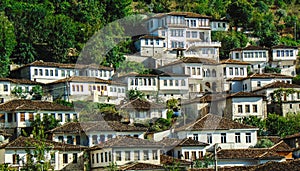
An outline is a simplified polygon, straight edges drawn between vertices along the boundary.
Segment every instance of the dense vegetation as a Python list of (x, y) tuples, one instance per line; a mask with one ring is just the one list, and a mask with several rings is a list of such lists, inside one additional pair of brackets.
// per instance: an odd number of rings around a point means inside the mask
[[(299, 10), (300, 4), (299, 0), (271, 0), (265, 1), (253, 0), (249, 1), (243, 0), (201, 0), (193, 1), (189, 0), (185, 1), (179, 0), (149, 0), (145, 1), (139, 0), (105, 0), (101, 1), (81, 0), (68, 0), (64, 1), (54, 0), (2, 0), (0, 3), (0, 47), (1, 71), (0, 76), (4, 77), (9, 73), (8, 66), (11, 62), (24, 64), (37, 60), (52, 61), (65, 63), (76, 62), (80, 56), (80, 52), (85, 48), (87, 53), (81, 54), (95, 62), (100, 62), (104, 65), (112, 65), (117, 68), (121, 62), (125, 60), (123, 54), (134, 52), (131, 39), (124, 39), (123, 32), (129, 32), (129, 35), (138, 35), (137, 30), (131, 28), (140, 24), (140, 19), (134, 18), (130, 18), (123, 22), (124, 27), (118, 28), (118, 25), (106, 25), (118, 19), (135, 14), (153, 12), (188, 11), (211, 16), (217, 19), (226, 18), (230, 21), (232, 28), (242, 27), (245, 29), (253, 31), (251, 35), (260, 38), (259, 45), (268, 47), (277, 44), (282, 43), (290, 45), (298, 45), (299, 43), (294, 36), (299, 34), (299, 29), (294, 28), (299, 24)], [(234, 30), (227, 33), (212, 33), (213, 39), (222, 42), (221, 57), (227, 57), (230, 49), (243, 46), (250, 41), (245, 34), (236, 32)], [(89, 48), (86, 44), (95, 33), (105, 27), (107, 27), (104, 37), (99, 37), (98, 45), (105, 47), (101, 49), (97, 47)], [(88, 60), (79, 58), (79, 61), (86, 62), (92, 62)], [(99, 52), (93, 52), (96, 48)], [(98, 60), (104, 56), (104, 60)]]

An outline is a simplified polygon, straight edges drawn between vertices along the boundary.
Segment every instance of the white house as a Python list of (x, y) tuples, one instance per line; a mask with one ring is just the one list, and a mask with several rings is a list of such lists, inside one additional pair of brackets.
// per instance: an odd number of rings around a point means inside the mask
[(210, 17), (190, 12), (171, 12), (169, 13), (157, 14), (150, 17), (145, 21), (146, 28), (150, 34), (164, 38), (163, 43), (164, 50), (166, 51), (165, 55), (174, 57), (179, 56), (193, 56), (197, 57), (200, 56), (204, 56), (208, 58), (212, 58), (217, 59), (219, 55), (219, 47), (221, 47), (221, 42), (212, 42), (211, 39)]
[[(68, 144), (58, 142), (48, 141), (43, 142), (33, 138), (29, 137), (23, 137), (21, 136), (16, 139), (6, 144), (0, 146), (0, 164), (8, 163), (10, 167), (18, 168), (20, 169), (26, 165), (28, 159), (27, 150), (31, 150), (31, 155), (39, 144), (44, 143), (50, 151), (45, 151), (45, 156), (46, 160), (43, 162), (50, 162), (50, 163), (54, 170), (84, 170), (84, 163), (83, 154), (87, 147)], [(41, 161), (36, 161), (34, 162), (38, 163)], [(35, 158), (32, 159), (36, 160)]]
[(114, 69), (110, 67), (106, 67), (94, 64), (87, 65), (77, 64), (66, 64), (50, 62), (38, 61), (34, 61), (34, 62), (21, 66), (11, 71), (10, 76), (13, 78), (21, 78), (39, 82), (44, 83), (48, 83), (52, 82), (72, 76), (82, 76), (95, 77), (100, 78), (106, 80), (110, 79), (111, 77), (114, 73)]
[[(152, 119), (165, 118), (167, 118), (166, 114), (167, 110), (165, 105), (160, 104), (152, 102), (145, 100), (139, 99), (141, 98), (137, 98), (135, 99), (130, 101), (126, 103), (116, 106), (117, 109), (120, 110), (128, 112), (130, 122), (133, 123), (139, 122), (141, 123), (148, 122)], [(127, 119), (126, 116), (125, 119)]]
[(164, 40), (165, 38), (157, 36), (149, 35), (144, 35), (140, 37), (139, 37), (138, 41), (135, 42), (135, 45), (138, 51), (139, 51), (141, 56), (151, 57), (152, 56), (158, 55), (163, 53), (165, 49), (165, 45)]
[(229, 21), (225, 19), (211, 19), (210, 22), (211, 31), (228, 31), (229, 29)]
[(109, 80), (105, 80), (95, 77), (75, 76), (70, 77), (55, 81), (47, 84), (47, 89), (52, 95), (54, 99), (62, 99), (68, 101), (86, 100), (95, 102), (119, 104), (121, 100), (125, 98), (126, 94), (126, 85), (113, 81)]
[(92, 121), (90, 122), (68, 122), (63, 125), (48, 131), (47, 133), (49, 134), (52, 140), (58, 142), (62, 142), (75, 145), (81, 145), (90, 147), (104, 142), (108, 140), (117, 136), (121, 136), (123, 135), (141, 138), (142, 139), (144, 138), (144, 134), (147, 130), (147, 128), (133, 126), (116, 121)]
[(265, 119), (267, 116), (267, 107), (266, 102), (263, 95), (256, 94), (247, 92), (237, 92), (227, 96), (226, 101), (226, 106), (224, 114), (224, 117), (234, 120), (235, 119), (239, 119), (245, 117), (253, 116), (257, 116), (259, 118)]
[(295, 76), (296, 74), (296, 62), (298, 54), (298, 47), (294, 46), (276, 45), (278, 46), (275, 46), (271, 47), (270, 53), (271, 53), (270, 63), (270, 67), (277, 68), (278, 68), (282, 71), (279, 73), (286, 75)]
[[(32, 97), (32, 95), (30, 95), (30, 91), (31, 92), (33, 87), (37, 86), (41, 86), (41, 87), (45, 84), (29, 80), (23, 79), (2, 78), (0, 78), (0, 79), (0, 102), (3, 103), (13, 99), (23, 98), (27, 99), (31, 99)], [(16, 91), (22, 92), (19, 97), (13, 92), (17, 92)]]
[(66, 122), (79, 119), (79, 115), (73, 108), (65, 106), (51, 102), (42, 101), (24, 100), (11, 100), (0, 105), (0, 117), (1, 122), (0, 124), (2, 128), (17, 128), (17, 135), (20, 135), (23, 128), (30, 127), (31, 121), (33, 121), (38, 113), (43, 119), (43, 115), (52, 115), (55, 119), (59, 120), (62, 125)]
[(243, 78), (237, 77), (226, 80), (229, 82), (231, 88), (230, 92), (234, 93), (237, 92), (243, 91), (248, 92), (254, 91), (268, 84), (275, 82), (279, 82), (292, 83), (292, 79), (293, 77), (286, 75), (271, 73), (266, 73), (260, 74), (254, 73), (254, 74), (247, 76), (249, 77)]
[(242, 48), (240, 48), (232, 49), (230, 52), (230, 58), (234, 60), (237, 60), (250, 63), (251, 65), (251, 71), (259, 73), (262, 73), (269, 60), (269, 49), (263, 47), (255, 46), (251, 46), (253, 45)]
[(117, 137), (109, 140), (101, 144), (94, 146), (90, 148), (91, 170), (102, 170), (106, 167), (110, 165), (110, 163), (116, 163), (117, 166), (121, 166), (134, 161), (152, 164), (160, 164), (160, 152), (161, 144), (150, 140), (136, 138), (136, 137), (121, 136), (117, 136)]
[(175, 158), (191, 161), (198, 159), (202, 159), (204, 156), (206, 152), (206, 147), (209, 145), (206, 143), (201, 142), (196, 139), (192, 139), (192, 137), (188, 138), (181, 139), (171, 138), (165, 138), (158, 142), (164, 144), (163, 149), (166, 154)]
[[(299, 85), (282, 82), (274, 82), (264, 86), (252, 92), (266, 96), (267, 100), (267, 103), (268, 113), (276, 113), (285, 117), (287, 113), (298, 113), (300, 110), (300, 87)], [(289, 93), (285, 90), (294, 91), (294, 92)]]
[(203, 117), (191, 123), (185, 125), (181, 127), (175, 129), (173, 136), (180, 139), (187, 138), (192, 138), (202, 142), (209, 143), (208, 148), (214, 148), (215, 143), (216, 144), (223, 149), (237, 149), (241, 148), (244, 149), (253, 146), (257, 143), (257, 132), (258, 128), (257, 128), (239, 123), (226, 118), (211, 114), (208, 114)]

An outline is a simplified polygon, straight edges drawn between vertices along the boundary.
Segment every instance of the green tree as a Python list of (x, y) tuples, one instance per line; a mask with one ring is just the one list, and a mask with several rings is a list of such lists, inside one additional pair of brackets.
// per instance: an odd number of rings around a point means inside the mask
[(117, 171), (118, 169), (117, 163), (111, 162), (110, 161), (109, 166), (107, 166), (105, 170), (108, 171)]
[(127, 97), (129, 100), (133, 100), (137, 98), (145, 99), (144, 98), (145, 94), (142, 92), (138, 90), (130, 90), (128, 91), (127, 92)]
[(233, 22), (233, 25), (236, 26), (248, 27), (250, 23), (252, 16), (253, 9), (252, 4), (245, 0), (234, 0), (233, 2), (228, 5), (227, 12), (229, 14), (230, 18)]
[(119, 67), (117, 69), (118, 73), (126, 73), (135, 72), (141, 74), (147, 74), (149, 73), (149, 69), (145, 68), (146, 67), (142, 64), (138, 62), (130, 61), (122, 61), (124, 62), (120, 63)]
[[(31, 126), (33, 129), (34, 130), (39, 130), (40, 127), (43, 126), (43, 131), (47, 131), (55, 128), (59, 126), (60, 125), (59, 123), (60, 121), (55, 119), (54, 116), (50, 115), (43, 115), (43, 118), (41, 118), (40, 114), (38, 114), (34, 117), (36, 118), (31, 122)], [(40, 132), (35, 132), (35, 134), (39, 133)]]
[(268, 134), (266, 132), (266, 124), (265, 120), (262, 119), (257, 117), (258, 116), (251, 116), (247, 117), (244, 117), (236, 121), (239, 121), (244, 124), (254, 126), (258, 128), (259, 128), (258, 133), (258, 135), (264, 135)]
[(260, 139), (254, 147), (255, 148), (269, 148), (273, 146), (274, 144), (271, 140), (267, 139)]
[(3, 12), (0, 12), (0, 55), (0, 66), (1, 70), (0, 73), (0, 77), (6, 77), (9, 73), (10, 58), (13, 51), (16, 45), (16, 38), (14, 32), (14, 27), (13, 25), (8, 19)]

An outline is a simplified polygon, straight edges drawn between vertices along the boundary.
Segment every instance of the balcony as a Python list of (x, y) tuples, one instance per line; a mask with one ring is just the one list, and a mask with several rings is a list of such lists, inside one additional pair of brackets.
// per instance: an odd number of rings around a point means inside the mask
[(187, 44), (188, 48), (197, 47), (221, 47), (221, 42), (202, 42), (198, 41), (200, 42), (194, 42), (188, 43), (187, 41)]

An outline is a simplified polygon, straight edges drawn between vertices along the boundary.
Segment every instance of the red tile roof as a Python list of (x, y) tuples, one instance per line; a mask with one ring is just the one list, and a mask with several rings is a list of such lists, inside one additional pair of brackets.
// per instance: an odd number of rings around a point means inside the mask
[(163, 144), (164, 144), (164, 146), (168, 147), (168, 146), (172, 147), (179, 146), (183, 147), (194, 146), (205, 146), (209, 145), (209, 144), (195, 140), (191, 138), (178, 139), (174, 138), (164, 138), (160, 141), (159, 142)]
[(250, 63), (237, 60), (229, 59), (223, 59), (225, 60), (221, 60), (220, 63), (223, 64), (230, 64), (245, 65), (250, 65)]
[(237, 48), (230, 50), (232, 51), (236, 51), (251, 50), (270, 50), (268, 48), (257, 46), (249, 45), (251, 46), (249, 46), (242, 48)]
[(136, 147), (143, 148), (159, 148), (163, 145), (159, 143), (151, 140), (143, 139), (138, 138), (129, 136), (118, 136), (115, 138), (113, 138), (100, 144), (94, 146), (90, 148), (90, 150), (94, 150), (106, 148), (138, 148)]
[(298, 49), (298, 47), (297, 46), (293, 46), (281, 45), (277, 45), (270, 48), (275, 49)]
[(293, 150), (291, 147), (282, 140), (281, 141), (273, 145), (270, 149), (271, 149), (277, 152), (292, 152)]
[(265, 97), (262, 95), (249, 92), (244, 92), (242, 91), (240, 92), (235, 93), (228, 95), (227, 99), (228, 98), (232, 98), (245, 97)]
[(120, 122), (116, 121), (93, 121), (89, 122), (70, 122), (66, 123), (63, 125), (53, 129), (49, 131), (48, 132), (56, 134), (59, 133), (79, 133), (93, 131), (109, 131), (128, 132), (143, 132), (147, 130), (147, 128), (143, 127), (132, 126), (127, 124), (124, 124)]
[(139, 98), (137, 98), (135, 99), (130, 101), (122, 105), (115, 106), (119, 109), (128, 109), (143, 110), (158, 109), (162, 109), (167, 108), (164, 105), (156, 103), (150, 102), (146, 100), (143, 100)]
[(44, 101), (38, 101), (28, 100), (17, 99), (2, 103), (4, 104), (0, 104), (0, 110), (3, 111), (19, 111), (34, 110), (55, 111), (74, 111), (74, 109), (73, 108), (58, 104), (52, 102)]
[(221, 150), (217, 152), (217, 155), (218, 159), (280, 159), (284, 158), (284, 157), (269, 149), (265, 148), (249, 148), (247, 149), (221, 149)]
[(55, 150), (72, 151), (82, 151), (88, 148), (88, 147), (76, 145), (69, 144), (58, 142), (50, 141), (48, 140), (44, 141), (40, 141), (34, 138), (21, 136), (16, 139), (8, 143), (1, 146), (0, 147), (0, 148), (11, 149), (20, 149), (31, 148), (35, 148), (35, 145), (37, 145), (43, 142), (49, 147), (50, 147)]
[(151, 164), (147, 163), (142, 163), (134, 162), (132, 163), (127, 163), (126, 165), (122, 165), (122, 166), (117, 169), (121, 171), (125, 170), (123, 171), (127, 170), (125, 171), (132, 170), (144, 170), (142, 171), (149, 170), (162, 170), (164, 171), (165, 169), (166, 168), (160, 165)]
[(0, 81), (5, 81), (17, 84), (21, 84), (36, 85), (42, 85), (43, 83), (38, 82), (25, 79), (21, 79), (7, 78), (0, 78)]
[(188, 124), (176, 129), (176, 131), (184, 131), (184, 130), (189, 131), (193, 131), (212, 130), (221, 130), (240, 129), (257, 129), (255, 127), (239, 123), (239, 122), (232, 121), (232, 120), (215, 115), (211, 114), (208, 114), (203, 117), (192, 123)]
[(163, 165), (172, 165), (178, 163), (181, 165), (191, 165), (191, 162), (184, 160), (183, 160), (169, 156), (165, 155), (160, 155), (160, 163)]
[(300, 85), (295, 84), (291, 84), (283, 82), (277, 81), (278, 82), (274, 82), (266, 85), (260, 88), (253, 91), (254, 92), (259, 91), (264, 89), (273, 88), (300, 88)]

